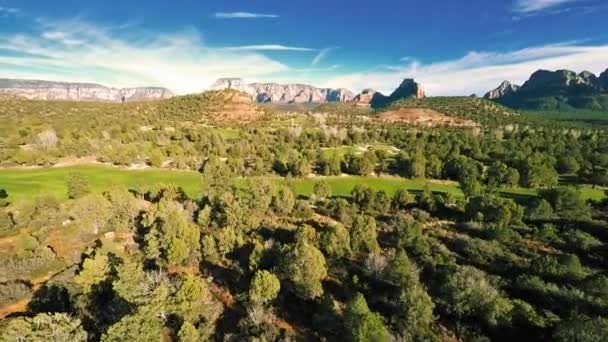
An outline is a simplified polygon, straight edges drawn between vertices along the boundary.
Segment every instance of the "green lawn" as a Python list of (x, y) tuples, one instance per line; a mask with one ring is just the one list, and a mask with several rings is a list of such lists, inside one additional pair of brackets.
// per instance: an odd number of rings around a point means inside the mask
[(83, 175), (89, 182), (91, 189), (95, 192), (101, 193), (113, 186), (132, 188), (159, 183), (174, 184), (183, 188), (190, 197), (196, 197), (201, 187), (201, 179), (198, 172), (157, 170), (127, 170), (104, 166), (81, 166), (77, 167), (55, 168), (25, 169), (8, 169), (0, 170), (0, 189), (5, 189), (9, 195), (9, 201), (16, 202), (32, 198), (39, 195), (49, 194), (61, 199), (67, 199), (65, 181), (71, 172), (77, 172)]
[[(79, 172), (87, 179), (93, 191), (100, 193), (114, 186), (133, 188), (160, 183), (171, 184), (182, 187), (189, 197), (196, 198), (200, 192), (202, 181), (199, 173), (190, 171), (175, 171), (154, 169), (146, 170), (127, 170), (104, 166), (81, 166), (77, 167), (26, 169), (6, 169), (0, 170), (0, 189), (5, 189), (9, 195), (9, 201), (14, 203), (33, 198), (39, 195), (49, 194), (61, 199), (66, 199), (65, 179), (72, 172)], [(353, 188), (360, 183), (378, 190), (383, 190), (392, 195), (396, 189), (403, 188), (413, 191), (421, 191), (427, 184), (433, 192), (450, 193), (459, 197), (464, 196), (455, 182), (443, 182), (428, 180), (405, 179), (396, 177), (363, 177), (357, 176), (341, 177), (325, 177), (331, 186), (334, 195), (341, 196), (348, 196)], [(294, 179), (294, 185), (298, 194), (309, 196), (317, 179)], [(536, 191), (532, 189), (513, 188), (501, 190), (504, 194), (512, 196), (536, 196)], [(583, 197), (587, 199), (601, 199), (605, 197), (604, 191), (586, 186), (582, 188)], [(277, 184), (284, 179), (278, 177), (266, 177)]]

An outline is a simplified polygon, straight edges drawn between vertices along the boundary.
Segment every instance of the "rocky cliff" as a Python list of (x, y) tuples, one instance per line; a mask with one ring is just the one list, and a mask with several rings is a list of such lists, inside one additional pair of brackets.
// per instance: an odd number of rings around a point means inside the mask
[(578, 74), (572, 71), (566, 70), (549, 71), (545, 70), (537, 70), (520, 88), (505, 81), (497, 88), (484, 95), (486, 99), (494, 100), (502, 104), (516, 108), (547, 109), (566, 108), (570, 107), (590, 109), (608, 109), (608, 69), (598, 77), (591, 72), (585, 71)]
[(364, 105), (369, 105), (373, 100), (375, 96), (383, 96), (382, 94), (373, 89), (368, 89), (364, 90), (353, 99), (353, 101), (359, 104)]
[(518, 85), (514, 85), (512, 84), (508, 81), (503, 81), (497, 88), (488, 92), (484, 97), (484, 98), (492, 100), (502, 98), (506, 96), (510, 95), (518, 91), (520, 87)]
[(238, 78), (222, 78), (215, 82), (210, 88), (210, 90), (215, 90), (234, 89), (248, 94), (254, 97), (259, 103), (315, 103), (338, 102), (345, 102), (350, 101), (356, 96), (351, 91), (342, 88), (340, 89), (318, 88), (309, 85), (297, 84), (256, 83), (249, 84)]
[(154, 87), (124, 88), (120, 89), (103, 86), (98, 84), (58, 82), (34, 80), (0, 79), (0, 93), (13, 95), (35, 100), (56, 100), (79, 101), (120, 102), (158, 100), (173, 97), (173, 93), (167, 89)]
[(377, 108), (385, 106), (393, 102), (403, 99), (411, 98), (420, 99), (426, 97), (423, 86), (415, 81), (414, 79), (405, 79), (399, 86), (391, 95), (387, 97), (379, 93), (375, 93), (372, 98), (371, 105), (373, 108)]

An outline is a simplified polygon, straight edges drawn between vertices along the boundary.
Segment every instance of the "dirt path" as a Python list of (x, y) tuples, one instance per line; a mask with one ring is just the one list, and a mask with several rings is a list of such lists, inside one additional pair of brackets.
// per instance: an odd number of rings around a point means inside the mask
[[(25, 312), (29, 303), (32, 300), (33, 296), (28, 296), (15, 303), (0, 307), (0, 320), (3, 319), (12, 313)], [(63, 270), (57, 273), (47, 273), (46, 275), (32, 279), (31, 281), (32, 285), (32, 291), (33, 293), (39, 289), (49, 280), (59, 273), (63, 272)]]

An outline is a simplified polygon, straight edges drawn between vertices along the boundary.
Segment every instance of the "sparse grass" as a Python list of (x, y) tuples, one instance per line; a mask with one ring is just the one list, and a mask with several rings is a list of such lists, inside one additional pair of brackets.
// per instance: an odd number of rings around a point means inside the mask
[[(60, 199), (67, 199), (65, 183), (68, 174), (72, 172), (79, 172), (89, 181), (92, 191), (100, 193), (107, 190), (114, 185), (131, 189), (160, 183), (171, 184), (182, 187), (188, 196), (192, 198), (198, 197), (202, 184), (200, 174), (196, 172), (153, 169), (145, 170), (127, 170), (103, 166), (80, 166), (78, 167), (27, 169), (6, 169), (0, 170), (0, 189), (4, 189), (8, 192), (10, 202), (16, 202), (31, 199), (39, 195), (52, 195)], [(422, 191), (427, 183), (432, 191), (452, 194), (461, 198), (462, 194), (457, 183), (453, 182), (426, 180), (406, 179), (397, 177), (369, 177), (351, 176), (343, 177), (324, 177), (332, 187), (333, 194), (337, 196), (348, 196), (353, 188), (357, 185), (366, 185), (378, 190), (382, 190), (392, 195), (398, 188), (403, 188), (413, 191)], [(309, 178), (305, 179), (294, 179), (294, 185), (299, 195), (308, 196), (312, 191), (314, 184), (322, 178)], [(604, 190), (583, 186), (581, 190), (584, 198), (598, 200), (605, 198)], [(506, 196), (536, 196), (535, 189), (513, 188), (501, 190)], [(281, 182), (283, 178), (270, 176), (265, 178), (277, 183)]]

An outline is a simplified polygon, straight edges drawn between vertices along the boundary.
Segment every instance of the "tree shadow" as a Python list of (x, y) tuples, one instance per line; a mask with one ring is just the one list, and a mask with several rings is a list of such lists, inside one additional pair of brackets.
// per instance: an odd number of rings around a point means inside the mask
[(34, 315), (40, 313), (46, 312), (55, 313), (74, 313), (75, 309), (68, 289), (60, 285), (52, 284), (45, 284), (35, 292), (32, 299), (27, 307), (27, 312)]

